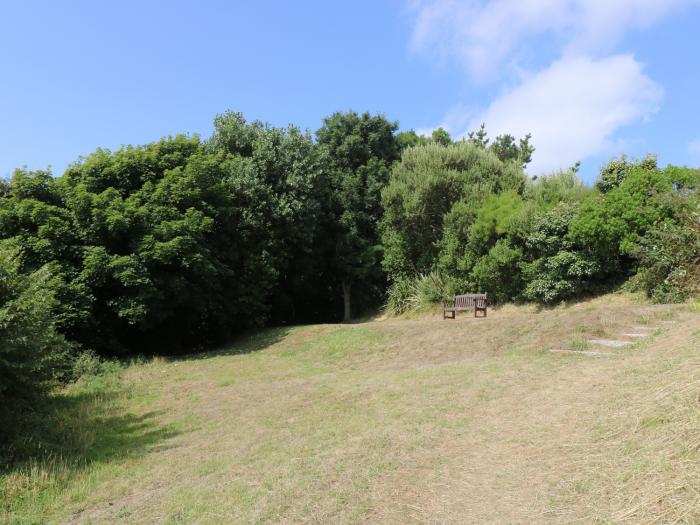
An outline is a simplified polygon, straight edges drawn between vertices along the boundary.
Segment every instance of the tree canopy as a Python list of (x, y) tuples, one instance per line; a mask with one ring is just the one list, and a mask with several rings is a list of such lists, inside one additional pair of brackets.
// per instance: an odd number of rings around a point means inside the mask
[(57, 383), (71, 376), (71, 362), (88, 352), (112, 355), (178, 353), (208, 347), (265, 324), (341, 321), (384, 304), (394, 313), (466, 292), (487, 292), (492, 302), (523, 301), (551, 304), (622, 286), (661, 301), (683, 301), (700, 291), (699, 171), (687, 168), (659, 165), (653, 155), (640, 160), (622, 157), (605, 164), (594, 187), (587, 186), (577, 177), (578, 164), (566, 171), (529, 178), (524, 171), (534, 152), (530, 135), (518, 139), (506, 133), (490, 140), (484, 126), (458, 139), (439, 127), (429, 137), (403, 130), (385, 116), (351, 111), (330, 114), (314, 134), (291, 125), (282, 129), (229, 111), (216, 116), (211, 137), (179, 135), (114, 151), (99, 149), (79, 159), (58, 177), (46, 170), (17, 169), (10, 181), (0, 181), (0, 387), (1, 418), (10, 419)]

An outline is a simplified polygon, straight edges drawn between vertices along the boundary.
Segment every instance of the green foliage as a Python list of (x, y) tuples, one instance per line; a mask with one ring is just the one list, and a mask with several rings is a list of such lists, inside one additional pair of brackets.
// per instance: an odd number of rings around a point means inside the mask
[(438, 272), (432, 272), (425, 274), (421, 274), (414, 277), (398, 277), (389, 288), (387, 296), (386, 310), (393, 315), (399, 315), (406, 312), (426, 310), (435, 304), (450, 300), (455, 293), (453, 284)]
[(513, 219), (520, 214), (523, 204), (521, 196), (512, 189), (498, 194), (493, 194), (487, 198), (477, 212), (475, 219), (469, 230), (469, 243), (474, 253), (485, 253), (488, 247), (509, 231)]
[(57, 267), (56, 297), (60, 299), (58, 319), (65, 334), (83, 346), (107, 354), (168, 351), (219, 341), (240, 330), (264, 323), (275, 300), (282, 316), (306, 315), (301, 292), (319, 291), (318, 277), (327, 264), (318, 258), (320, 239), (325, 238), (331, 182), (323, 170), (329, 164), (324, 152), (296, 128), (278, 129), (258, 123), (247, 124), (240, 114), (228, 113), (217, 117), (213, 137), (203, 145), (197, 137), (176, 136), (140, 147), (125, 147), (113, 153), (101, 149), (72, 165), (59, 180), (43, 172), (18, 171), (0, 205), (0, 235), (20, 248), (21, 271), (30, 272), (50, 262)]
[(472, 131), (467, 134), (467, 141), (483, 149), (488, 149), (494, 153), (499, 160), (506, 162), (514, 162), (524, 167), (531, 162), (535, 149), (530, 143), (531, 135), (528, 134), (517, 142), (514, 136), (507, 134), (497, 136), (495, 140), (491, 143), (483, 122), (478, 131)]
[(534, 149), (530, 144), (531, 135), (529, 133), (517, 143), (515, 139), (512, 135), (507, 134), (498, 136), (489, 147), (501, 161), (511, 161), (516, 162), (524, 167), (531, 162)]
[(425, 136), (419, 135), (413, 130), (406, 131), (400, 132), (396, 135), (396, 140), (400, 151), (412, 146), (423, 145), (427, 144), (429, 141)]
[(56, 281), (50, 266), (46, 265), (28, 274), (22, 274), (17, 250), (0, 243), (0, 442), (4, 442), (12, 436), (20, 416), (34, 409), (53, 386), (69, 372), (72, 349), (72, 345), (57, 331), (53, 315), (56, 302), (53, 291)]
[[(0, 243), (12, 255), (5, 279), (18, 282), (4, 300), (11, 306), (25, 292), (48, 310), (29, 309), (38, 318), (50, 311), (50, 325), (35, 323), (62, 341), (101, 355), (171, 352), (219, 342), (245, 329), (264, 324), (335, 320), (381, 300), (390, 281), (389, 310), (398, 312), (421, 307), (459, 292), (488, 292), (494, 302), (523, 299), (551, 303), (613, 285), (639, 272), (635, 282), (656, 300), (679, 300), (693, 294), (697, 264), (696, 197), (699, 171), (673, 167), (659, 168), (653, 156), (639, 161), (615, 158), (603, 168), (596, 188), (588, 188), (576, 177), (577, 165), (567, 171), (531, 179), (523, 173), (534, 151), (528, 135), (518, 140), (508, 133), (490, 140), (484, 126), (457, 142), (441, 127), (428, 138), (411, 131), (396, 134), (398, 125), (383, 116), (349, 111), (329, 115), (314, 137), (292, 126), (282, 129), (257, 121), (250, 123), (239, 113), (227, 112), (215, 117), (213, 134), (208, 140), (181, 135), (113, 151), (100, 149), (72, 164), (60, 178), (47, 171), (17, 170), (11, 181), (0, 182)], [(88, 356), (76, 368), (91, 368)], [(68, 379), (70, 366), (59, 374)], [(46, 349), (39, 339), (30, 344)]]
[(400, 162), (394, 166), (389, 184), (382, 194), (385, 213), (382, 226), (385, 255), (383, 262), (384, 267), (393, 278), (403, 274), (424, 273), (431, 271), (439, 252), (446, 219), (458, 202), (462, 210), (454, 214), (466, 219), (465, 209), (476, 210), (489, 195), (509, 190), (521, 192), (525, 183), (525, 177), (520, 167), (510, 163), (504, 163), (491, 153), (468, 142), (458, 142), (445, 147), (435, 144), (410, 148), (404, 151)]
[(640, 237), (654, 224), (672, 216), (672, 210), (658, 198), (672, 191), (675, 183), (668, 173), (655, 169), (649, 170), (637, 167), (630, 171), (620, 185), (596, 199), (589, 200), (583, 207), (580, 216), (572, 225), (572, 235), (579, 243), (590, 245), (602, 258), (612, 262), (631, 253)]
[(531, 232), (526, 240), (526, 249), (530, 257), (521, 264), (526, 285), (523, 291), (523, 298), (544, 303), (553, 303), (576, 296), (588, 290), (601, 268), (595, 257), (582, 246), (577, 244), (569, 236), (569, 228), (577, 216), (578, 208), (575, 204), (562, 203), (555, 208), (545, 213), (535, 220)]
[(351, 110), (345, 113), (337, 112), (323, 120), (324, 124), (316, 133), (317, 139), (320, 144), (327, 146), (333, 160), (341, 169), (354, 170), (366, 164), (373, 158), (381, 159), (390, 162), (399, 157), (399, 148), (393, 133), (398, 129), (398, 123), (389, 121), (382, 115), (371, 116), (368, 112), (359, 115)]
[(375, 301), (382, 294), (385, 280), (379, 262), (381, 255), (378, 226), (383, 214), (380, 194), (388, 182), (391, 163), (399, 157), (400, 146), (394, 134), (398, 126), (380, 115), (374, 116), (350, 111), (346, 113), (335, 113), (324, 120), (324, 126), (317, 131), (318, 144), (326, 154), (326, 163), (331, 175), (332, 196), (328, 232), (329, 272), (333, 279), (334, 295), (340, 287), (344, 296), (344, 317), (347, 321), (352, 315), (352, 289), (364, 291), (364, 297), (360, 297), (359, 304)]
[(498, 194), (491, 194), (476, 211), (465, 202), (457, 203), (445, 218), (444, 233), (440, 243), (441, 250), (437, 262), (439, 270), (450, 277), (458, 287), (465, 290), (485, 291), (491, 295), (494, 301), (503, 302), (515, 296), (520, 287), (519, 270), (513, 263), (521, 252), (520, 248), (511, 246), (509, 238), (525, 211), (522, 199), (515, 191), (509, 190)]
[(576, 176), (576, 171), (573, 169), (567, 171), (563, 171), (529, 180), (524, 193), (525, 200), (533, 203), (537, 209), (544, 211), (550, 210), (562, 202), (575, 203), (581, 203), (597, 194), (595, 190), (584, 185), (582, 181)]
[(413, 309), (417, 308), (413, 301), (417, 295), (415, 288), (415, 279), (405, 276), (400, 276), (393, 281), (387, 292), (387, 298), (386, 309), (390, 314), (399, 315)]
[(606, 193), (620, 186), (627, 176), (631, 171), (638, 168), (644, 171), (653, 171), (658, 170), (657, 158), (651, 154), (640, 160), (628, 160), (626, 156), (622, 155), (619, 159), (615, 158), (611, 159), (601, 170), (600, 176), (596, 184), (597, 189), (602, 193)]
[(664, 303), (684, 301), (689, 298), (700, 295), (700, 202), (696, 194), (674, 196), (674, 205), (677, 221), (667, 221), (654, 225), (639, 242), (632, 253), (639, 262), (639, 270), (632, 283), (655, 301)]
[(432, 142), (443, 146), (447, 146), (453, 142), (450, 135), (444, 128), (440, 127), (432, 131), (431, 138)]
[(422, 308), (451, 299), (454, 294), (454, 291), (449, 281), (439, 273), (435, 272), (431, 272), (426, 274), (422, 274), (417, 277), (415, 284), (417, 298), (417, 302)]
[(511, 246), (504, 238), (497, 241), (485, 255), (478, 259), (472, 271), (472, 277), (476, 291), (488, 293), (489, 301), (495, 303), (503, 303), (518, 297), (522, 288), (522, 279), (519, 264), (522, 258), (522, 249)]
[(523, 293), (524, 298), (534, 301), (549, 304), (575, 297), (587, 290), (593, 278), (600, 269), (598, 262), (592, 257), (584, 252), (559, 251), (553, 256), (546, 258), (541, 258), (524, 267), (523, 273), (528, 283)]

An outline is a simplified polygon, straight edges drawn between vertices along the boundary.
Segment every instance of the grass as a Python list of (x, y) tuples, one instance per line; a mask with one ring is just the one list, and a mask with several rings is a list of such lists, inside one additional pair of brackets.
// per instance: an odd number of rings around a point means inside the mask
[(571, 341), (571, 348), (575, 350), (585, 350), (589, 349), (591, 345), (590, 344), (589, 342), (583, 339), (577, 338), (573, 338)]
[[(661, 522), (696, 523), (700, 518), (700, 493), (695, 468), (700, 457), (698, 319), (684, 307), (642, 305), (620, 296), (609, 296), (579, 304), (538, 312), (532, 308), (506, 306), (478, 320), (465, 316), (449, 322), (435, 317), (270, 329), (251, 335), (215, 352), (132, 364), (89, 379), (56, 394), (40, 440), (33, 444), (33, 459), (0, 473), (0, 523), (286, 523), (539, 522), (632, 523)], [(602, 360), (546, 352), (566, 341), (583, 345), (588, 334), (621, 334), (642, 319), (660, 330), (637, 346)], [(676, 318), (672, 329), (656, 321)]]

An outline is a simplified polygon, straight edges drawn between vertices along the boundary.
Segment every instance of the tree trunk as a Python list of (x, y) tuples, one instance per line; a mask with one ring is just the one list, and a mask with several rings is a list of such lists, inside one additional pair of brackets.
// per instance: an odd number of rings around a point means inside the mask
[(348, 322), (351, 318), (351, 284), (347, 281), (343, 281), (342, 286), (343, 290), (344, 308), (344, 321)]

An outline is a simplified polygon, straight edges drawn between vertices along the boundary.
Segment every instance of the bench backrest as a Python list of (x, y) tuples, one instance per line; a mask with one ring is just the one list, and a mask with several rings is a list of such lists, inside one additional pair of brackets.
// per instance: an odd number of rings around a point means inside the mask
[(463, 295), (458, 295), (454, 296), (453, 304), (454, 308), (474, 309), (475, 307), (480, 308), (485, 308), (487, 300), (487, 294), (465, 294)]

